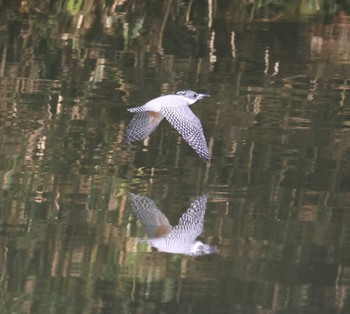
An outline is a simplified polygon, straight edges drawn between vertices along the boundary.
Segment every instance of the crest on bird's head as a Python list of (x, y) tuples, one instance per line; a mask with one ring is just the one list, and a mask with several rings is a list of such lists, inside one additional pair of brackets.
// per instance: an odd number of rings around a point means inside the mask
[(190, 104), (194, 103), (196, 100), (205, 98), (210, 96), (208, 94), (204, 94), (198, 93), (194, 91), (190, 90), (182, 90), (184, 91), (179, 91), (175, 94), (186, 98), (190, 101)]
[(176, 92), (176, 95), (182, 96), (192, 99), (196, 99), (198, 97), (198, 93), (195, 92), (191, 90), (182, 90), (184, 91), (180, 91)]

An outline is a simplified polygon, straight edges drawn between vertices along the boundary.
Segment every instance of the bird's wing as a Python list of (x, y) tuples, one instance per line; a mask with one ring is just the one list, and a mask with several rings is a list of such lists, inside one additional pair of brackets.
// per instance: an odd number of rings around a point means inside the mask
[(161, 111), (163, 115), (174, 128), (181, 134), (184, 139), (198, 154), (202, 158), (208, 162), (210, 161), (210, 156), (207, 145), (206, 140), (203, 133), (203, 129), (200, 121), (191, 110), (187, 105), (181, 105), (179, 106), (164, 106)]
[(152, 133), (159, 124), (164, 117), (161, 113), (158, 113), (146, 111), (144, 112), (137, 112), (127, 127), (124, 135), (123, 142), (128, 143), (144, 139)]
[(173, 228), (170, 224), (166, 216), (160, 211), (152, 200), (144, 196), (137, 195), (132, 193), (128, 193), (128, 199), (131, 206), (131, 210), (136, 216), (140, 222), (144, 230), (149, 238), (154, 238), (165, 237), (170, 233)]
[(182, 216), (179, 221), (178, 225), (176, 225), (168, 236), (169, 239), (186, 239), (186, 241), (190, 243), (194, 242), (197, 237), (202, 233), (203, 229), (204, 217), (208, 196), (209, 195), (205, 194), (200, 196), (196, 199)]

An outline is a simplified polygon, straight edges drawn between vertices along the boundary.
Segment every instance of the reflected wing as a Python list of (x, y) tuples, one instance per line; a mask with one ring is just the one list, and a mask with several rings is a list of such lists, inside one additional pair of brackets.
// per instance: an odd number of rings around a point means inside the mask
[(129, 124), (125, 132), (123, 140), (124, 143), (128, 143), (144, 139), (152, 133), (161, 121), (164, 118), (162, 114), (148, 111), (144, 112), (137, 112)]
[(181, 134), (184, 139), (199, 155), (202, 158), (208, 162), (210, 161), (210, 156), (207, 145), (206, 140), (203, 133), (203, 129), (200, 121), (190, 109), (186, 104), (181, 106), (166, 106), (162, 108), (162, 113), (172, 126)]
[(208, 195), (207, 194), (200, 196), (193, 202), (188, 210), (182, 216), (179, 221), (179, 224), (173, 228), (172, 232), (168, 236), (168, 238), (173, 239), (182, 239), (182, 240), (186, 239), (189, 243), (193, 243), (198, 236), (202, 233), (203, 229), (204, 217)]
[(160, 211), (152, 200), (144, 196), (136, 195), (132, 193), (128, 193), (128, 199), (131, 206), (131, 210), (136, 216), (140, 222), (144, 230), (149, 238), (155, 238), (167, 236), (171, 231), (173, 229), (168, 220), (166, 216)]

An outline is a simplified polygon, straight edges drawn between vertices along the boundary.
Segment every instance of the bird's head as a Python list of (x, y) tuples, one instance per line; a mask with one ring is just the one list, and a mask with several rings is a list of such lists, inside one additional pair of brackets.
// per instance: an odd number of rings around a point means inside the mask
[(211, 254), (219, 252), (218, 251), (217, 246), (213, 246), (202, 243), (204, 242), (199, 241), (195, 241), (195, 242), (192, 247), (189, 255), (195, 256)]
[(211, 97), (207, 94), (201, 94), (191, 90), (184, 90), (182, 91), (178, 91), (176, 94), (176, 95), (184, 97), (190, 103), (188, 104), (192, 104), (198, 100), (201, 99), (208, 97)]

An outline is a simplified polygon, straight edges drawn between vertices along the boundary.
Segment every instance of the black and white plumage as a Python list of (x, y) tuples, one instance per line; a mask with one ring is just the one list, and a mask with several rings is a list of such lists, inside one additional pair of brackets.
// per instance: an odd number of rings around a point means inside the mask
[(181, 134), (184, 139), (198, 154), (201, 158), (210, 163), (210, 156), (206, 140), (204, 136), (203, 129), (200, 121), (196, 115), (188, 107), (198, 100), (210, 96), (206, 94), (200, 94), (190, 90), (186, 90), (184, 91), (180, 91), (175, 94), (165, 95), (151, 100), (142, 106), (128, 109), (128, 111), (136, 114), (128, 126), (125, 133), (123, 142), (128, 143), (144, 139), (151, 134), (162, 120), (165, 117), (168, 122)]
[(196, 238), (202, 233), (207, 200), (208, 196), (204, 195), (200, 196), (193, 202), (188, 210), (181, 217), (178, 224), (174, 227), (170, 224), (167, 218), (158, 208), (152, 200), (144, 196), (136, 195), (132, 193), (128, 193), (128, 198), (132, 212), (136, 215), (148, 237), (147, 242), (161, 252), (175, 253), (189, 255), (198, 255), (211, 254), (217, 252), (217, 247), (204, 244), (200, 241), (196, 241)]

